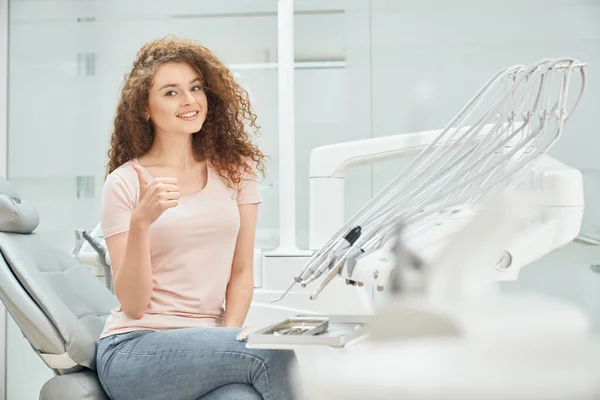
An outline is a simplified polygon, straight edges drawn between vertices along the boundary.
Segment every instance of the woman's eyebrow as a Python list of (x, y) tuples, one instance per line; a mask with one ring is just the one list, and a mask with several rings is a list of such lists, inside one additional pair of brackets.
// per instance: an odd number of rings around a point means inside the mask
[[(162, 87), (158, 89), (160, 91), (166, 88), (171, 87), (177, 87), (180, 85), (171, 83), (169, 84), (163, 85)], [(197, 77), (190, 81), (190, 84), (197, 82), (201, 82), (201, 78), (199, 77)]]

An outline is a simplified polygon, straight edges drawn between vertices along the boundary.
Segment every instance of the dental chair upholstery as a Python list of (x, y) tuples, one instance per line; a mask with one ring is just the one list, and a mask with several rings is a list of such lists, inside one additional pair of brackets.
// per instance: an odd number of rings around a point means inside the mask
[(59, 251), (46, 243), (34, 231), (38, 225), (39, 219), (37, 212), (32, 206), (21, 200), (19, 195), (7, 180), (0, 178), (0, 299), (35, 351), (56, 375), (43, 386), (39, 400), (108, 400), (99, 382), (95, 371), (96, 351), (99, 336), (103, 328), (106, 317), (117, 304), (116, 298), (87, 268), (77, 262), (69, 254)]

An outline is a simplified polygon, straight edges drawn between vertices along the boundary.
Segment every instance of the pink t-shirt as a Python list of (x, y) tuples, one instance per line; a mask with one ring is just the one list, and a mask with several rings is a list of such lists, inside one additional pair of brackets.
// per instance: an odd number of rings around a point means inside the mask
[[(240, 224), (239, 205), (262, 202), (257, 180), (250, 175), (244, 175), (237, 190), (230, 189), (209, 161), (206, 187), (193, 195), (181, 197), (177, 206), (166, 210), (149, 228), (153, 289), (150, 303), (143, 317), (139, 319), (131, 318), (123, 313), (120, 306), (115, 308), (108, 317), (101, 337), (141, 329), (157, 330), (192, 327), (206, 327), (222, 325), (226, 289), (229, 281), (235, 247)], [(129, 161), (108, 175), (103, 188), (101, 227), (105, 238), (128, 231), (131, 216), (139, 198), (139, 179)], [(150, 182), (153, 177), (142, 167)]]

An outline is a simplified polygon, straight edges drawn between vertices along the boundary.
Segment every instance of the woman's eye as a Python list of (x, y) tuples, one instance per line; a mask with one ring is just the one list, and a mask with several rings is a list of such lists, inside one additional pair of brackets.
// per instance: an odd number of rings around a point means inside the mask
[(198, 85), (197, 85), (193, 87), (192, 90), (193, 91), (203, 90), (202, 89), (202, 87)]
[(176, 92), (174, 91), (170, 91), (165, 94), (167, 96), (172, 96), (176, 95)]

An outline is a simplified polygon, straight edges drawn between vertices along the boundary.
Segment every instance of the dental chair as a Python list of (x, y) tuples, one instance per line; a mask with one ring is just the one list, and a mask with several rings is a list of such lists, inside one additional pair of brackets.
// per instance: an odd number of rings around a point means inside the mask
[(8, 181), (0, 177), (0, 250), (2, 257), (0, 261), (0, 299), (34, 350), (56, 375), (42, 386), (40, 400), (108, 400), (99, 382), (96, 371), (96, 348), (106, 317), (117, 304), (117, 300), (111, 292), (82, 265), (71, 256), (50, 246), (34, 231), (39, 224), (39, 216), (33, 207), (22, 200), (17, 192)]

